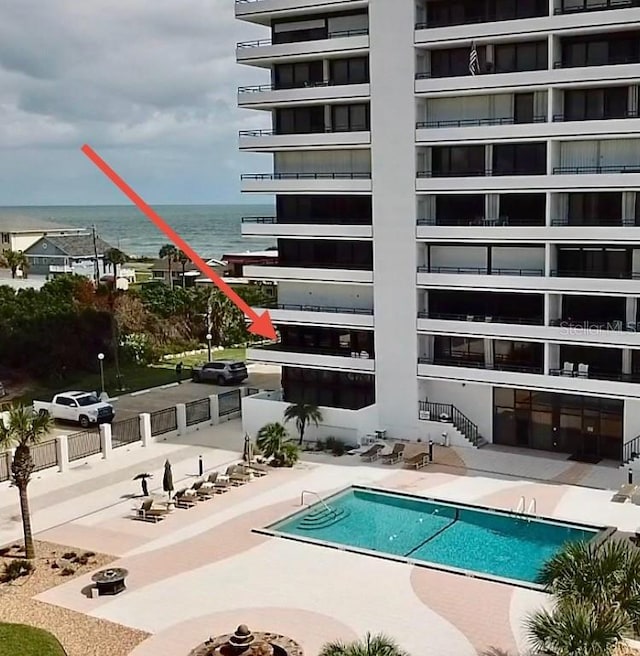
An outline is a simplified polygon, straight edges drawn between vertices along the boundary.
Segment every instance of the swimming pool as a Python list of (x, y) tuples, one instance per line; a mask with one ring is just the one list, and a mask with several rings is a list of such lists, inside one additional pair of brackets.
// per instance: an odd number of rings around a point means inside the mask
[(602, 532), (605, 527), (587, 526), (537, 518), (462, 504), (452, 503), (358, 486), (354, 486), (267, 527), (267, 533), (375, 555), (381, 555), (415, 564), (441, 568), (461, 573), (537, 587), (534, 581), (544, 562), (560, 550), (565, 543), (575, 541), (589, 541)]

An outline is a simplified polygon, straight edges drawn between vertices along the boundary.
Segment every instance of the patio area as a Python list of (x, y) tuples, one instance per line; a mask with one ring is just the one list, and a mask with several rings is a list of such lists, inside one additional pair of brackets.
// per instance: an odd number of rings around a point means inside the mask
[[(377, 464), (363, 464), (357, 456), (309, 455), (293, 469), (278, 470), (188, 509), (176, 509), (157, 525), (130, 519), (131, 501), (100, 506), (38, 532), (40, 540), (113, 555), (110, 566), (128, 570), (127, 589), (116, 596), (91, 598), (81, 591), (91, 584), (92, 570), (35, 596), (37, 602), (134, 629), (143, 637), (131, 656), (184, 656), (209, 637), (233, 632), (239, 624), (247, 624), (253, 631), (281, 633), (300, 644), (306, 655), (315, 655), (326, 641), (356, 639), (368, 631), (388, 633), (412, 656), (514, 655), (527, 653), (522, 623), (525, 616), (545, 603), (545, 595), (532, 590), (273, 537), (251, 532), (300, 509), (301, 490), (313, 490), (324, 496), (356, 483), (501, 509), (513, 509), (521, 496), (536, 499), (538, 515), (571, 521), (614, 526), (633, 533), (640, 524), (640, 506), (611, 503), (612, 490), (623, 482), (624, 471), (505, 450), (437, 449), (434, 463), (418, 472)], [(238, 423), (225, 426), (217, 448), (206, 451), (207, 468), (222, 468), (238, 458), (242, 437)], [(172, 451), (178, 478), (193, 480), (192, 460), (181, 462)], [(100, 492), (103, 499), (123, 490), (125, 482), (111, 480)]]

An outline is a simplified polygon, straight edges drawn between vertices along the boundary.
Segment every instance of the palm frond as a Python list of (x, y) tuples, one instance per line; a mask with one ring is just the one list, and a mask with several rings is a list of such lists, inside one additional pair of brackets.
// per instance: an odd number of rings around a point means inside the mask
[(348, 643), (339, 641), (331, 642), (324, 645), (320, 652), (319, 656), (408, 656), (397, 644), (394, 640), (382, 634), (373, 635), (367, 632), (365, 639)]

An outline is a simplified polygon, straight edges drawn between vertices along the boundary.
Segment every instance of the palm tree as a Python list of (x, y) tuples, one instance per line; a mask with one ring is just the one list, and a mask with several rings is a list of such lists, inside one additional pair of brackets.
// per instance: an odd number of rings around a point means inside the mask
[(124, 252), (116, 248), (111, 248), (106, 250), (103, 257), (105, 264), (110, 264), (113, 270), (114, 280), (117, 278), (117, 267), (126, 263), (127, 257)]
[(182, 270), (182, 288), (184, 289), (186, 285), (186, 276), (185, 278), (186, 270), (186, 264), (190, 261), (187, 255), (180, 249), (177, 253), (176, 260), (181, 264)]
[(288, 406), (285, 411), (284, 416), (285, 424), (291, 420), (295, 420), (299, 436), (299, 440), (298, 444), (302, 445), (306, 427), (312, 423), (317, 427), (323, 419), (322, 413), (316, 405), (299, 402)]
[(159, 259), (167, 259), (168, 265), (168, 273), (170, 285), (170, 288), (173, 289), (172, 262), (177, 261), (178, 249), (171, 243), (167, 243), (160, 248), (159, 253)]
[(535, 652), (552, 656), (610, 656), (629, 631), (630, 625), (627, 617), (614, 606), (600, 609), (590, 604), (572, 601), (558, 606), (552, 612), (540, 611), (536, 613), (526, 621), (531, 646)]
[(602, 612), (613, 606), (617, 607), (627, 618), (636, 631), (640, 628), (640, 550), (623, 541), (609, 541), (596, 545), (582, 542), (570, 544), (544, 564), (537, 580), (544, 585), (546, 591), (555, 596), (559, 606), (577, 603), (587, 603)]
[(31, 559), (35, 558), (35, 547), (33, 538), (27, 489), (34, 469), (34, 464), (31, 453), (31, 448), (39, 442), (50, 430), (52, 426), (52, 421), (48, 415), (34, 414), (31, 409), (21, 406), (14, 406), (9, 411), (5, 419), (0, 418), (0, 448), (6, 449), (16, 447), (11, 466), (12, 483), (18, 488), (21, 510), (26, 558)]
[(12, 278), (16, 278), (18, 267), (22, 270), (25, 278), (29, 267), (28, 257), (21, 251), (5, 250), (0, 255), (0, 266), (10, 269)]
[(289, 435), (285, 427), (279, 423), (269, 423), (262, 427), (257, 433), (256, 442), (257, 446), (266, 458), (271, 458), (281, 454), (283, 444), (288, 441)]
[(407, 656), (407, 654), (399, 647), (395, 641), (382, 634), (374, 635), (367, 633), (363, 640), (345, 643), (339, 641), (327, 643), (322, 647), (319, 656)]

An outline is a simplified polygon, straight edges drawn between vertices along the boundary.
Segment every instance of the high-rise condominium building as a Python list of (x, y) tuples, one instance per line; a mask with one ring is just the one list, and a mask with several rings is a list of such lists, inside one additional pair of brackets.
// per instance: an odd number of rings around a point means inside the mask
[(386, 430), (391, 436), (413, 439), (447, 435), (453, 443), (493, 443), (553, 451), (591, 460), (606, 458), (624, 461), (640, 450), (640, 267), (640, 1), (625, 0), (237, 0), (237, 18), (264, 26), (265, 40), (238, 44), (237, 61), (264, 69), (264, 84), (239, 89), (239, 105), (269, 114), (272, 128), (241, 133), (240, 149), (273, 154), (273, 170), (242, 176), (242, 191), (276, 195), (276, 216), (245, 218), (244, 235), (278, 238), (279, 266), (246, 268), (247, 276), (278, 281), (278, 306), (271, 313), (282, 337), (278, 345), (249, 350), (250, 359), (283, 365), (282, 392), (248, 400), (248, 423), (282, 419), (282, 404), (301, 400), (323, 406), (327, 434), (340, 435)]

